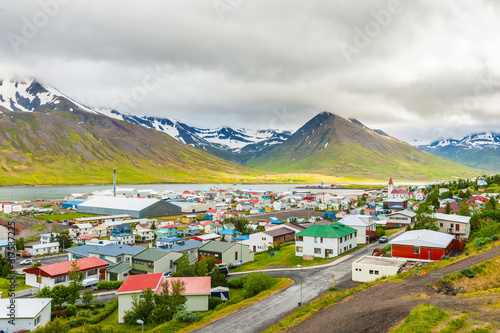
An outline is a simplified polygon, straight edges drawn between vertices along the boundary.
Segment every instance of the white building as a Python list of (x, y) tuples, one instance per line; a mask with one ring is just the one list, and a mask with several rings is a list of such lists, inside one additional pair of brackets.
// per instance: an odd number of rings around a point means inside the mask
[(78, 236), (92, 233), (92, 231), (93, 225), (89, 223), (84, 223), (82, 224), (78, 224), (72, 225), (70, 229), (69, 230), (69, 235), (74, 238), (77, 238)]
[[(37, 328), (42, 327), (51, 321), (51, 298), (36, 298), (28, 299), (18, 298), (12, 303), (10, 298), (0, 299), (0, 306), (2, 310), (0, 313), (0, 328), (6, 332), (31, 331), (35, 330)], [(12, 311), (9, 309), (13, 309), (15, 316), (14, 324), (12, 326), (11, 322), (12, 318), (8, 314)]]
[(49, 233), (41, 235), (40, 236), (40, 242), (41, 244), (45, 244), (53, 242), (59, 235), (59, 233)]
[(401, 268), (406, 262), (405, 259), (390, 258), (384, 257), (364, 256), (352, 263), (352, 280), (358, 282), (368, 282), (373, 281), (383, 276), (392, 276), (397, 274)]
[(356, 215), (345, 215), (340, 222), (345, 225), (349, 226), (357, 230), (357, 244), (367, 244), (376, 239), (377, 234), (376, 231), (376, 223), (374, 222), (372, 217), (362, 219)]
[(456, 215), (439, 213), (435, 213), (433, 217), (437, 219), (436, 223), (439, 228), (439, 231), (444, 233), (451, 234), (457, 239), (462, 239), (467, 240), (470, 236), (470, 221), (471, 217), (465, 216)]
[(357, 246), (357, 230), (353, 228), (337, 222), (326, 225), (314, 225), (295, 234), (296, 246), (296, 256), (301, 256), (305, 259), (312, 259), (315, 257), (329, 258), (337, 256), (354, 248)]
[(141, 229), (137, 230), (137, 229), (133, 231), (134, 235), (138, 235), (141, 237), (141, 241), (144, 242), (152, 241), (154, 238), (154, 231), (150, 229)]
[(58, 253), (59, 251), (59, 242), (51, 242), (53, 243), (49, 243), (33, 245), (31, 248), (27, 248), (27, 252), (31, 254), (32, 256), (53, 253)]

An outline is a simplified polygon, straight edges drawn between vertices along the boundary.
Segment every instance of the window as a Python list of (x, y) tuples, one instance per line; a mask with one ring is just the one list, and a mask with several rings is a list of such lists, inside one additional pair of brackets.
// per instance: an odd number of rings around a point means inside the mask
[(443, 227), (443, 223), (440, 223), (440, 227), (442, 228)]
[(42, 283), (42, 276), (37, 276), (37, 283)]
[(323, 243), (323, 237), (320, 238), (320, 243)]
[(34, 321), (34, 326), (36, 327), (39, 323), (40, 325), (41, 317), (42, 316), (37, 316), (39, 317), (36, 317)]
[(373, 274), (375, 272), (373, 270), (369, 270), (369, 274)]
[(125, 262), (130, 262), (130, 257), (126, 257), (125, 260)]
[(296, 252), (303, 252), (303, 247), (301, 246), (297, 246), (296, 248)]
[(92, 275), (96, 275), (97, 273), (97, 269), (92, 270), (88, 271), (87, 275), (89, 276)]
[(173, 267), (173, 260), (170, 260), (169, 263), (169, 268), (172, 269)]
[(317, 254), (321, 254), (321, 249), (319, 248), (314, 248), (314, 253)]
[(54, 282), (56, 283), (60, 283), (65, 281), (66, 277), (67, 276), (59, 276), (61, 277), (56, 277)]
[(147, 267), (153, 269), (154, 267), (154, 263), (147, 263)]
[(317, 243), (317, 237), (314, 237), (314, 243)]
[(350, 244), (349, 247), (350, 250), (352, 248), (352, 244)]
[(413, 251), (414, 254), (416, 254), (420, 253), (420, 248), (418, 246), (414, 246)]
[(379, 275), (379, 271), (375, 271), (375, 275)]
[(122, 259), (121, 257), (117, 257), (117, 263), (119, 263), (123, 260)]
[(235, 252), (235, 260), (238, 260), (238, 252)]
[(303, 241), (303, 236), (296, 236), (296, 241)]

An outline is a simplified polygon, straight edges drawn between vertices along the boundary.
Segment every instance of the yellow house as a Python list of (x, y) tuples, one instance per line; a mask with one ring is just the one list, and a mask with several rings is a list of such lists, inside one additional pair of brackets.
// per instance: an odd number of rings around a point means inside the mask
[(181, 221), (181, 223), (189, 224), (197, 222), (196, 221), (197, 215), (193, 214), (189, 215), (186, 215), (182, 216)]
[(273, 209), (271, 206), (265, 206), (265, 208), (264, 208), (266, 212), (270, 212), (274, 210)]

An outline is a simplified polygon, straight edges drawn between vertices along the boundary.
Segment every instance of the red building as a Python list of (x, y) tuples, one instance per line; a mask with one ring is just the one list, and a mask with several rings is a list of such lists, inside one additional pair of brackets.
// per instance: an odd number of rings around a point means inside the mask
[(397, 237), (389, 243), (391, 246), (391, 253), (392, 257), (413, 259), (418, 260), (440, 260), (442, 257), (450, 254), (453, 248), (453, 235), (452, 235), (430, 230), (415, 230), (411, 231), (408, 231)]

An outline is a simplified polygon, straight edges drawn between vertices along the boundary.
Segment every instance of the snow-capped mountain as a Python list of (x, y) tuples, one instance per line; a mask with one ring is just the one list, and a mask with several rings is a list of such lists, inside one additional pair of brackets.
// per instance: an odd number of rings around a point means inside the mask
[(11, 111), (42, 112), (53, 110), (73, 111), (77, 110), (100, 114), (163, 132), (180, 141), (191, 146), (203, 149), (224, 158), (235, 161), (241, 161), (239, 154), (258, 151), (268, 146), (284, 142), (293, 133), (289, 131), (268, 129), (262, 130), (250, 130), (242, 128), (221, 127), (214, 129), (208, 129), (193, 127), (180, 121), (163, 118), (147, 116), (139, 116), (110, 109), (85, 106), (70, 98), (54, 88), (32, 79), (25, 81), (0, 81), (0, 106)]
[(427, 152), (456, 161), (465, 165), (481, 169), (500, 172), (500, 133), (485, 132), (469, 135), (459, 140), (455, 139), (447, 139), (435, 141), (428, 145), (417, 146), (418, 148)]

